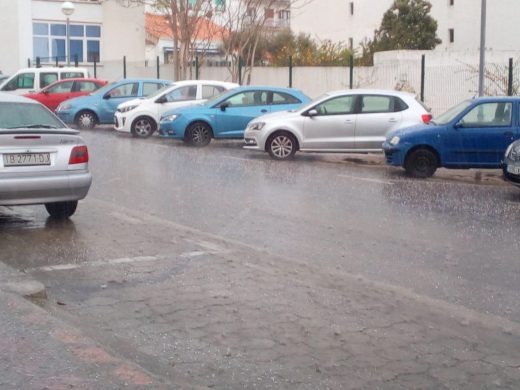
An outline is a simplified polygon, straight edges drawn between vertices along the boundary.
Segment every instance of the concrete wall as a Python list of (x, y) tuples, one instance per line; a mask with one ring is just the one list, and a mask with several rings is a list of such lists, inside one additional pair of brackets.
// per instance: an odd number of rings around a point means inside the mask
[(5, 74), (10, 74), (16, 71), (20, 66), (20, 64), (27, 64), (26, 50), (26, 46), (30, 45), (32, 51), (32, 40), (31, 29), (27, 30), (27, 25), (30, 24), (31, 16), (31, 0), (0, 0), (0, 45), (2, 53), (0, 57), (0, 70)]

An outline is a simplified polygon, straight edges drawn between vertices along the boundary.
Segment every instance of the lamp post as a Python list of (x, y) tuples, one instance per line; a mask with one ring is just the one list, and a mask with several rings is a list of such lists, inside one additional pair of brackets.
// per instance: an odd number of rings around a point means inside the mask
[(66, 20), (66, 49), (67, 65), (70, 65), (70, 21), (69, 17), (74, 13), (75, 9), (75, 7), (73, 3), (69, 1), (65, 1), (67, 2), (64, 2), (61, 8), (63, 14), (67, 17)]
[(480, 41), (480, 50), (479, 73), (479, 79), (478, 92), (479, 96), (483, 96), (484, 92), (484, 84), (485, 62), (485, 49), (486, 27), (486, 0), (482, 0), (481, 7), (481, 18)]

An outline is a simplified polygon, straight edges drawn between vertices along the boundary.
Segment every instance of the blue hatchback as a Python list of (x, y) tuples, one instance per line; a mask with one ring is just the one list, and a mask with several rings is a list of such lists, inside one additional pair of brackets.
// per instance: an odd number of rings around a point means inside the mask
[(501, 168), (505, 150), (515, 140), (520, 138), (519, 108), (520, 98), (514, 97), (487, 97), (464, 101), (431, 121), (429, 125), (421, 125), (398, 130), (389, 133), (383, 146), (387, 163), (391, 165), (404, 167), (407, 173), (414, 177), (426, 178), (432, 176), (438, 167), (455, 168)]
[(162, 88), (167, 85), (171, 84), (171, 80), (147, 79), (126, 79), (110, 84), (89, 95), (68, 100), (62, 103), (57, 107), (56, 112), (60, 119), (66, 123), (70, 124), (75, 123), (80, 129), (91, 129), (97, 124), (112, 124), (114, 121), (114, 115), (119, 104), (129, 100), (147, 96)]
[(256, 117), (272, 112), (290, 110), (312, 100), (297, 89), (270, 87), (247, 86), (233, 89), (217, 96), (203, 104), (178, 109), (168, 112), (161, 118), (159, 134), (163, 137), (182, 139), (193, 146), (205, 146), (209, 144), (212, 138), (242, 138), (248, 123)]

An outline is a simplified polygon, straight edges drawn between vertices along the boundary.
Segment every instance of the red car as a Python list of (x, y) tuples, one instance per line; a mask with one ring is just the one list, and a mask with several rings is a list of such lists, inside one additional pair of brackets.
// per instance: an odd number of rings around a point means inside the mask
[(66, 100), (77, 97), (90, 94), (101, 87), (107, 84), (107, 81), (97, 79), (81, 78), (71, 78), (57, 81), (49, 85), (37, 92), (26, 94), (24, 96), (35, 100), (44, 105), (52, 111), (54, 111), (60, 103)]

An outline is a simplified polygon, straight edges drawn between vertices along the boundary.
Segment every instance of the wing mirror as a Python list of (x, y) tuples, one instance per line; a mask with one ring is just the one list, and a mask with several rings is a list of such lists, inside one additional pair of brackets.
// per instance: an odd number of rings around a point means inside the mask
[(312, 109), (307, 112), (307, 116), (312, 117), (316, 116), (318, 115), (318, 111), (316, 109)]
[(162, 96), (158, 98), (155, 102), (155, 103), (162, 104), (166, 103), (167, 102), (167, 98), (164, 96)]
[(225, 102), (221, 104), (220, 107), (221, 111), (225, 111), (228, 106), (229, 108), (229, 103), (227, 102)]
[(111, 98), (111, 97), (110, 93), (106, 93), (103, 97), (103, 99), (107, 100)]

